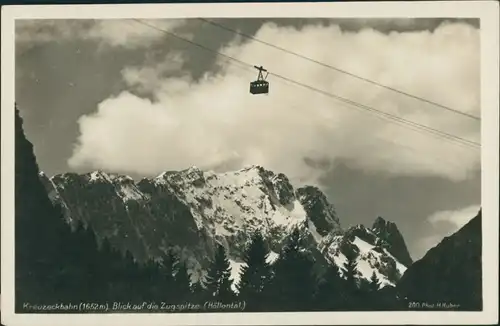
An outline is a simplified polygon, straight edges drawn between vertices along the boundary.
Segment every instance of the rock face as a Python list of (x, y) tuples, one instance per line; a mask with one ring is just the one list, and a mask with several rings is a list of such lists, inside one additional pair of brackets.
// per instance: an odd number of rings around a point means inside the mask
[(438, 245), (428, 251), (424, 257), (413, 264), (397, 284), (397, 291), (401, 297), (408, 301), (425, 302), (431, 304), (445, 304), (442, 310), (482, 310), (482, 233), (481, 210), (478, 215), (458, 231), (452, 235), (443, 239)]
[(401, 277), (405, 273), (407, 266), (397, 259), (389, 250), (391, 248), (390, 244), (377, 236), (374, 229), (369, 229), (361, 225), (357, 225), (348, 229), (341, 234), (330, 233), (319, 242), (319, 248), (330, 261), (334, 261), (338, 266), (342, 266), (347, 261), (346, 256), (353, 253), (356, 258), (358, 271), (363, 279), (369, 279), (374, 271), (381, 282), (381, 287), (389, 285), (394, 285)]
[(409, 267), (413, 262), (407, 248), (404, 240), (395, 223), (385, 221), (382, 217), (378, 217), (375, 221), (372, 228), (373, 233), (381, 239), (387, 246), (387, 250), (403, 264)]
[(295, 189), (284, 174), (277, 174), (260, 166), (252, 166), (237, 171), (219, 174), (202, 171), (195, 167), (180, 171), (165, 172), (153, 179), (144, 179), (136, 183), (130, 177), (110, 174), (100, 171), (80, 175), (72, 173), (57, 175), (49, 179), (43, 174), (39, 174), (52, 201), (62, 206), (68, 223), (74, 224), (80, 220), (92, 226), (100, 238), (108, 237), (115, 246), (130, 251), (139, 260), (163, 256), (168, 247), (175, 247), (187, 263), (194, 280), (201, 276), (214, 253), (215, 243), (221, 243), (226, 247), (233, 269), (233, 279), (237, 282), (243, 252), (253, 231), (260, 230), (272, 251), (269, 259), (276, 259), (283, 241), (294, 227), (298, 227), (304, 235), (307, 249), (320, 265), (334, 260), (340, 267), (345, 260), (345, 250), (356, 251), (362, 276), (368, 279), (374, 269), (384, 285), (394, 285), (406, 269), (409, 260), (402, 261), (399, 257), (408, 258), (393, 248), (401, 245), (406, 250), (402, 237), (392, 225), (384, 231), (379, 224), (370, 230), (360, 226), (343, 231), (333, 205), (318, 188), (309, 186)]

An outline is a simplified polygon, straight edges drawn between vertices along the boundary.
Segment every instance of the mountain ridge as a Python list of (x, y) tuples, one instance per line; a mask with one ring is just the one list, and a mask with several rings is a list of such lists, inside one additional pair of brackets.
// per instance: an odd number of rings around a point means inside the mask
[(196, 279), (203, 276), (203, 269), (212, 255), (216, 243), (221, 243), (226, 247), (233, 266), (233, 278), (237, 279), (242, 255), (250, 233), (258, 229), (263, 232), (275, 260), (284, 240), (294, 226), (303, 230), (309, 250), (320, 266), (333, 261), (340, 267), (345, 260), (345, 252), (355, 253), (362, 268), (361, 277), (368, 279), (374, 270), (381, 280), (383, 285), (394, 286), (409, 265), (405, 265), (400, 258), (389, 251), (394, 245), (389, 238), (383, 239), (376, 234), (380, 229), (360, 226), (343, 229), (334, 207), (319, 188), (312, 186), (305, 186), (295, 189), (283, 173), (275, 173), (257, 165), (252, 165), (236, 171), (221, 173), (203, 171), (194, 166), (184, 170), (164, 172), (153, 178), (144, 178), (137, 182), (128, 176), (97, 171), (82, 174), (70, 173), (59, 174), (49, 178), (43, 174), (39, 174), (52, 201), (62, 206), (69, 224), (81, 220), (92, 225), (99, 237), (108, 237), (115, 246), (131, 251), (136, 258), (161, 257), (172, 244), (184, 258)]

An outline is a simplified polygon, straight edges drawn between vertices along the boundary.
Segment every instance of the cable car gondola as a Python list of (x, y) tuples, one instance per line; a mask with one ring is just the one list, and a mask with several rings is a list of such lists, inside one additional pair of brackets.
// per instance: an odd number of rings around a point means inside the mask
[[(264, 79), (266, 79), (268, 74), (269, 74), (266, 69), (264, 69), (261, 65), (260, 67), (254, 66), (255, 68), (259, 70), (259, 72), (257, 80), (250, 83), (250, 93), (254, 95), (261, 94), (268, 94), (269, 92), (269, 83)], [(263, 77), (263, 72), (267, 72), (266, 77)]]

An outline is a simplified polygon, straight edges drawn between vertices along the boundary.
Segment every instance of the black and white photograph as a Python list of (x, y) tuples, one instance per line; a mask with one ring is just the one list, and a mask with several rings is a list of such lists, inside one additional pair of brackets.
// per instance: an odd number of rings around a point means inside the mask
[(498, 6), (497, 2), (421, 3), (422, 16), (414, 5), (382, 3), (332, 4), (323, 3), (24, 6), (2, 7), (2, 325), (23, 325), (38, 321), (45, 325), (84, 323), (194, 325), (385, 323), (485, 323), (498, 321), (498, 40)]

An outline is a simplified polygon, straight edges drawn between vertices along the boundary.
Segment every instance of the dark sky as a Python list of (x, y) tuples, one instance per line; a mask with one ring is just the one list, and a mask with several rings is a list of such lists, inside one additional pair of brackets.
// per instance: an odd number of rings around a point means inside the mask
[[(476, 161), (453, 151), (444, 152), (432, 145), (426, 153), (425, 145), (440, 141), (430, 138), (403, 137), (386, 128), (375, 129), (377, 136), (418, 148), (415, 159), (407, 157), (407, 152), (369, 140), (377, 124), (366, 125), (365, 118), (331, 117), (340, 124), (334, 134), (317, 119), (313, 107), (330, 107), (326, 99), (304, 98), (306, 93), (279, 90), (282, 99), (273, 98), (268, 117), (241, 111), (248, 104), (230, 89), (246, 74), (229, 72), (217, 57), (186, 43), (132, 22), (62, 21), (24, 21), (16, 27), (16, 100), (24, 120), (25, 132), (34, 145), (39, 166), (49, 175), (72, 171), (82, 172), (99, 168), (116, 172), (125, 172), (134, 177), (154, 175), (162, 170), (209, 164), (205, 156), (193, 155), (196, 141), (160, 133), (149, 135), (147, 128), (166, 115), (158, 110), (169, 103), (169, 122), (176, 121), (214, 144), (224, 154), (227, 146), (244, 158), (227, 165), (234, 169), (245, 163), (250, 164), (258, 151), (270, 168), (295, 173), (305, 180), (312, 172), (338, 211), (342, 225), (347, 226), (359, 223), (370, 226), (378, 215), (396, 222), (406, 240), (413, 257), (418, 258), (438, 240), (461, 226), (464, 214), (470, 214), (480, 202), (480, 174)], [(299, 19), (228, 19), (216, 21), (220, 24), (325, 62), (342, 63), (371, 77), (432, 96), (464, 109), (470, 104), (474, 106), (479, 86), (474, 83), (479, 72), (475, 34), (479, 26), (476, 20), (408, 19), (345, 19), (323, 20)], [(297, 64), (277, 66), (286, 60), (278, 50), (271, 53), (263, 44), (256, 45), (240, 37), (197, 20), (155, 21), (155, 25), (216, 50), (232, 45), (231, 53), (243, 60), (264, 62), (284, 74), (319, 85), (331, 85), (324, 68), (296, 60)], [(469, 138), (478, 134), (478, 128), (471, 122), (443, 117), (435, 108), (418, 103), (406, 106), (389, 91), (355, 81), (335, 79), (331, 82), (339, 92), (375, 103), (388, 108), (395, 102), (394, 112), (436, 123), (436, 127)], [(225, 114), (214, 120), (203, 111), (191, 114), (201, 107), (217, 110), (234, 107), (238, 115)], [(246, 126), (258, 122), (253, 128), (234, 128), (225, 135), (219, 130), (239, 119), (246, 118)], [(433, 81), (419, 80), (419, 70), (431, 69)], [(413, 56), (413, 48), (428, 47), (429, 57)], [(407, 70), (404, 78), (390, 69), (392, 63)], [(144, 121), (134, 115), (135, 106), (144, 105)], [(261, 142), (244, 140), (244, 135), (270, 138)], [(286, 108), (301, 106), (304, 113), (287, 113)], [(134, 104), (123, 95), (125, 91), (141, 100)], [(218, 76), (234, 76), (234, 82), (218, 81)], [(212, 133), (206, 133), (199, 123), (213, 126)], [(179, 96), (164, 97), (174, 91), (180, 86)], [(316, 139), (323, 127), (326, 138)], [(203, 91), (208, 95), (202, 100), (196, 99)], [(285, 129), (284, 124), (294, 125), (294, 130)], [(122, 116), (112, 113), (121, 108)], [(479, 106), (469, 110), (478, 114)], [(335, 41), (327, 43), (330, 33)], [(435, 81), (439, 87), (429, 87)], [(303, 160), (312, 154), (315, 158)]]

